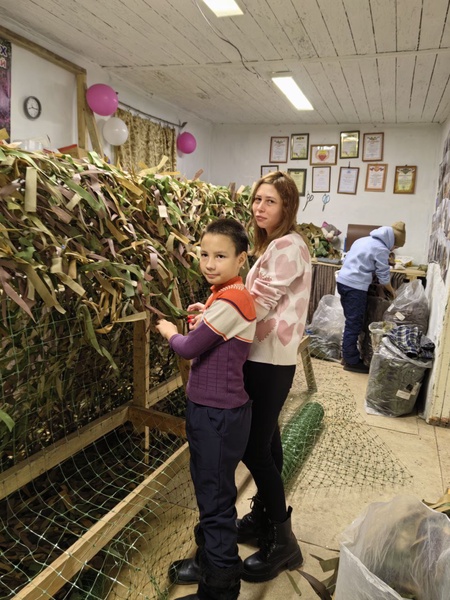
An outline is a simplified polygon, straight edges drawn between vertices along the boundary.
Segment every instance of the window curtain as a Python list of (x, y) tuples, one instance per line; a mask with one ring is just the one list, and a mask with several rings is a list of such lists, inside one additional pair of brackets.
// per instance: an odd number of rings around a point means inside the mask
[(135, 115), (128, 111), (123, 110), (119, 108), (116, 113), (116, 116), (125, 122), (129, 131), (129, 136), (126, 142), (116, 148), (116, 161), (123, 169), (136, 172), (142, 169), (142, 163), (149, 167), (153, 167), (159, 164), (163, 156), (167, 156), (168, 160), (164, 166), (164, 171), (176, 171), (176, 134), (174, 129), (167, 126), (163, 126), (148, 119)]

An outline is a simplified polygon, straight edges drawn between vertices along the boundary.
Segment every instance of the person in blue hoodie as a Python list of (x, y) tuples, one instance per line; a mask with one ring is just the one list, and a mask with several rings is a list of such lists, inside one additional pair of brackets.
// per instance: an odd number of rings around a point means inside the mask
[(337, 277), (337, 287), (345, 317), (345, 323), (342, 346), (342, 350), (344, 370), (364, 373), (368, 373), (369, 369), (362, 360), (358, 348), (358, 338), (363, 326), (367, 302), (367, 292), (375, 274), (379, 282), (395, 297), (395, 293), (390, 282), (390, 276), (389, 255), (391, 251), (404, 245), (406, 236), (405, 223), (397, 222), (390, 226), (385, 226), (372, 230), (368, 236), (357, 239), (352, 245), (345, 258)]

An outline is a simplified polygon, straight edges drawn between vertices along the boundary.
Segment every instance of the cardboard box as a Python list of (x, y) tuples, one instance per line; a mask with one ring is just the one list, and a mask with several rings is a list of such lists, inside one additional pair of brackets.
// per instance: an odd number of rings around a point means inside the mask
[(88, 152), (86, 149), (79, 147), (75, 144), (59, 148), (58, 149), (59, 152), (63, 154), (68, 154), (75, 158), (79, 158), (80, 159), (88, 156)]

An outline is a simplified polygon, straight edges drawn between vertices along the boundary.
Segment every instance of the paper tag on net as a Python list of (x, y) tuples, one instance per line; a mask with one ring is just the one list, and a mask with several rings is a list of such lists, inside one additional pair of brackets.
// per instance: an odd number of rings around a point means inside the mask
[(150, 267), (152, 270), (157, 269), (158, 265), (158, 258), (156, 253), (152, 252), (149, 256), (150, 262)]
[(164, 205), (159, 205), (158, 208), (159, 216), (162, 218), (167, 218), (168, 216), (167, 207)]
[(396, 312), (394, 316), (400, 321), (401, 321), (405, 320), (405, 316), (401, 313), (400, 312)]

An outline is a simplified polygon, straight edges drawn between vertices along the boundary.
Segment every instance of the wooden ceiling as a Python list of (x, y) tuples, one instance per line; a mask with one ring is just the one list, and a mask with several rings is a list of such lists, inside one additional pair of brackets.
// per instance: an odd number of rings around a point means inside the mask
[[(1, 14), (26, 37), (28, 32), (56, 43), (101, 66), (107, 72), (149, 95), (166, 101), (212, 123), (273, 124), (443, 123), (450, 115), (450, 0), (237, 0), (244, 12), (243, 16), (219, 19), (199, 0), (0, 0)], [(270, 80), (273, 72), (290, 72), (314, 107), (314, 111), (296, 111)]]

